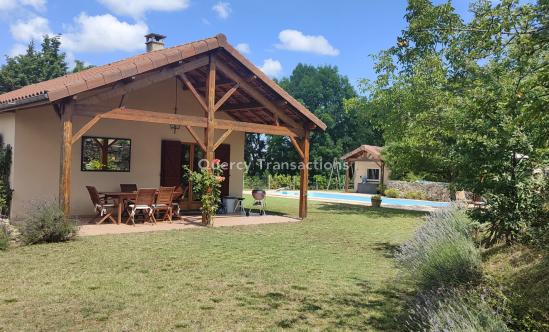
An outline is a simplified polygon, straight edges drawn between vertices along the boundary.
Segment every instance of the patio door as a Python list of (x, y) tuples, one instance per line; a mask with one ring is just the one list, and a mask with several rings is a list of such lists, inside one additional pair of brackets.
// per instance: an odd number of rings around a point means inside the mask
[[(192, 187), (182, 177), (182, 169), (185, 164), (191, 170), (198, 170), (198, 162), (202, 159), (204, 154), (199, 145), (194, 143), (190, 143), (184, 142), (163, 140), (161, 144), (161, 165), (160, 184), (163, 186), (177, 186), (181, 185), (183, 188), (188, 187), (188, 191), (185, 195), (185, 200), (181, 205), (181, 209), (186, 210), (195, 210), (199, 209), (201, 205), (200, 201), (200, 197), (192, 192)], [(216, 149), (215, 158), (220, 159), (221, 162), (230, 162), (230, 145), (222, 144)], [(226, 178), (222, 185), (221, 192), (222, 196), (227, 196), (229, 193), (229, 182), (230, 174), (229, 169), (225, 169), (223, 176)]]

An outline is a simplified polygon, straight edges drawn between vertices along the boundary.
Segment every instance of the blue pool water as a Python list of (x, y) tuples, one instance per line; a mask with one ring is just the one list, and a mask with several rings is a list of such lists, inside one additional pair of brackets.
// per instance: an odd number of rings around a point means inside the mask
[[(311, 191), (307, 194), (309, 198), (329, 199), (338, 200), (355, 201), (360, 202), (371, 203), (370, 195), (355, 195), (351, 194), (339, 193), (319, 192)], [(406, 199), (390, 198), (386, 197), (382, 197), (382, 205), (384, 204), (402, 206), (419, 206), (442, 207), (446, 206), (450, 203), (446, 202), (440, 202), (420, 200)], [(297, 191), (281, 191), (276, 193), (278, 194), (290, 197), (297, 197), (300, 193)]]

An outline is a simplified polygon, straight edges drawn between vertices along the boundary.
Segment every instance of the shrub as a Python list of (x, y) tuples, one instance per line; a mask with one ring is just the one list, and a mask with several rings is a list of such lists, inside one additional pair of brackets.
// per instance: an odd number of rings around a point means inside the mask
[(411, 191), (404, 193), (404, 198), (409, 199), (418, 199), (422, 200), (427, 198), (426, 197), (422, 192), (416, 191)]
[(256, 176), (250, 176), (246, 175), (244, 178), (244, 187), (247, 189), (265, 189), (268, 187), (266, 177)]
[(313, 178), (313, 182), (316, 189), (327, 189), (327, 182), (328, 182), (326, 177), (322, 175), (314, 175)]
[(8, 249), (10, 240), (9, 235), (7, 229), (4, 225), (0, 223), (0, 251)]
[(408, 331), (492, 331), (496, 332), (503, 331), (510, 331), (501, 316), (493, 310), (489, 303), (487, 303), (484, 297), (479, 295), (474, 291), (467, 292), (454, 290), (439, 290), (428, 292), (418, 297), (415, 305), (411, 308), (409, 316), (405, 324)]
[(78, 229), (76, 220), (65, 217), (63, 211), (56, 203), (46, 202), (31, 203), (30, 213), (24, 221), (21, 230), (23, 241), (27, 244), (32, 244), (48, 242), (61, 242), (71, 240), (77, 235)]
[(385, 196), (392, 198), (398, 198), (400, 196), (400, 192), (397, 189), (393, 188), (389, 188), (384, 191)]
[(402, 245), (396, 259), (403, 269), (415, 278), (423, 288), (428, 289), (443, 286), (450, 286), (473, 282), (477, 282), (481, 276), (481, 260), (480, 253), (472, 238), (473, 224), (466, 214), (455, 206), (437, 210), (428, 215), (426, 224), (419, 228), (413, 237)]

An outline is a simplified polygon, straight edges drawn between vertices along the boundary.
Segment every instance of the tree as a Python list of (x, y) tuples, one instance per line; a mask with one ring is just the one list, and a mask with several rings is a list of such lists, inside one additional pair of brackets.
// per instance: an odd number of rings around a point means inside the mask
[[(302, 64), (298, 64), (290, 76), (280, 80), (279, 85), (304, 105), (327, 125), (327, 129), (325, 133), (315, 132), (311, 133), (311, 161), (317, 161), (330, 162), (362, 144), (376, 144), (380, 142), (381, 136), (379, 132), (373, 129), (367, 115), (368, 110), (347, 78), (339, 73), (337, 67), (329, 66), (322, 66), (316, 67)], [(267, 160), (272, 161), (292, 161), (299, 162), (300, 158), (289, 139), (285, 137), (269, 137), (267, 141)], [(296, 174), (299, 170), (288, 170), (281, 173)], [(312, 170), (311, 175), (315, 175), (318, 171)], [(355, 125), (360, 122), (360, 126)]]
[[(51, 37), (45, 35), (41, 44), (40, 50), (36, 49), (34, 41), (30, 42), (24, 54), (12, 57), (6, 56), (6, 63), (0, 69), (0, 93), (12, 91), (28, 85), (59, 77), (68, 74), (68, 69), (65, 53), (61, 51), (61, 43), (58, 36)], [(92, 66), (86, 66), (82, 61), (76, 60), (76, 64), (72, 72), (75, 72), (90, 68)]]
[(370, 91), (369, 100), (374, 108), (376, 125), (381, 128), (387, 144), (386, 159), (396, 174), (402, 175), (408, 172), (422, 172), (428, 179), (449, 181), (457, 188), (467, 189), (488, 199), (488, 208), (477, 215), (478, 219), (491, 222), (488, 244), (504, 238), (509, 242), (516, 240), (529, 227), (545, 217), (539, 197), (544, 197), (546, 190), (545, 184), (534, 177), (535, 171), (547, 167), (549, 118), (546, 109), (549, 99), (549, 89), (547, 85), (549, 48), (547, 26), (547, 1), (541, 1), (536, 4), (520, 4), (515, 0), (506, 0), (494, 5), (489, 1), (479, 0), (470, 6), (474, 18), (465, 24), (448, 2), (437, 6), (426, 0), (410, 0), (406, 16), (408, 26), (397, 40), (397, 45), (379, 53), (376, 64), (377, 80), (365, 87)]

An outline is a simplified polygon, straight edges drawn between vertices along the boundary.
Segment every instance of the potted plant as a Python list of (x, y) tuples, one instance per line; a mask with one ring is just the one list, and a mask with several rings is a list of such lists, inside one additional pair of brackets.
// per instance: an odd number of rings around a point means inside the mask
[(212, 168), (210, 169), (204, 168), (199, 171), (191, 171), (184, 165), (184, 172), (187, 174), (188, 178), (192, 184), (193, 192), (199, 193), (202, 205), (200, 209), (202, 213), (202, 222), (208, 226), (213, 226), (213, 217), (218, 210), (221, 200), (220, 196), (221, 194), (221, 184), (225, 179), (222, 175), (221, 177), (222, 172), (219, 159), (214, 159), (212, 163)]
[(381, 205), (382, 199), (380, 195), (374, 195), (370, 197), (372, 198), (371, 199), (372, 207), (380, 207)]

